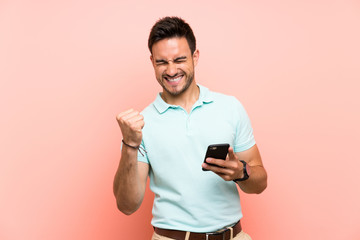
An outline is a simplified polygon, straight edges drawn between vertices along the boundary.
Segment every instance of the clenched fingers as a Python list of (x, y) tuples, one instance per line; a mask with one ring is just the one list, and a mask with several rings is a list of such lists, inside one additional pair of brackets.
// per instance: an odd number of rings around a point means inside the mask
[(121, 122), (127, 121), (135, 117), (141, 116), (139, 112), (132, 109), (130, 109), (117, 115), (117, 120)]
[(137, 111), (133, 109), (129, 109), (117, 115), (116, 118), (121, 129), (123, 136), (123, 138), (131, 142), (137, 143), (138, 145), (141, 140), (142, 136), (142, 127), (143, 129), (145, 123), (144, 121), (144, 117)]
[(129, 110), (122, 112), (117, 115), (116, 119), (119, 121), (121, 120), (123, 116), (127, 116), (126, 115), (131, 113), (135, 111), (133, 109), (129, 109)]

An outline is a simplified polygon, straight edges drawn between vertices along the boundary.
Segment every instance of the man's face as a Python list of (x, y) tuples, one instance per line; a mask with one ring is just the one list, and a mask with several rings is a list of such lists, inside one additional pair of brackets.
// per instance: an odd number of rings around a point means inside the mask
[(199, 54), (198, 50), (195, 51), (193, 55), (192, 54), (187, 41), (185, 37), (180, 38), (174, 37), (175, 38), (164, 39), (157, 42), (152, 46), (152, 52), (151, 59), (155, 72), (156, 77), (159, 83), (163, 88), (163, 90), (173, 96), (177, 96), (186, 91), (194, 80), (194, 66), (196, 66), (198, 60)]

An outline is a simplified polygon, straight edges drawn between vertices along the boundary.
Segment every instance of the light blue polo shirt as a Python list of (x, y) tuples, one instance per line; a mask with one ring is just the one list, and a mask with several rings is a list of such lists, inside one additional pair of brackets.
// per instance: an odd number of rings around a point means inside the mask
[(210, 171), (202, 171), (202, 165), (208, 144), (229, 143), (237, 153), (246, 150), (255, 145), (252, 128), (248, 117), (242, 105), (235, 97), (213, 92), (202, 86), (198, 85), (200, 89), (199, 98), (189, 114), (182, 107), (166, 104), (159, 94), (154, 102), (147, 107), (142, 113), (144, 117), (145, 125), (143, 129), (143, 135), (142, 146), (147, 152), (144, 157), (138, 154), (138, 160), (149, 164), (150, 189), (155, 193), (152, 225), (159, 228), (172, 229), (196, 232), (208, 232), (215, 231), (238, 221), (242, 216), (239, 196), (236, 185), (233, 181), (225, 181), (214, 173)]

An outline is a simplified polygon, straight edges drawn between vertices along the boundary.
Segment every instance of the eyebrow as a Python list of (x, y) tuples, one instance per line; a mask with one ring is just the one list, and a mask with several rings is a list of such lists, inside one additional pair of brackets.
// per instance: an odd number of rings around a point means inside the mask
[[(182, 57), (178, 57), (171, 61), (173, 61), (173, 62), (181, 60), (184, 60), (188, 58), (185, 56), (180, 56)], [(162, 59), (158, 59), (160, 60), (155, 60), (156, 63), (166, 63), (169, 61)]]
[(183, 60), (187, 58), (186, 56), (180, 56), (182, 57), (175, 58), (173, 61)]

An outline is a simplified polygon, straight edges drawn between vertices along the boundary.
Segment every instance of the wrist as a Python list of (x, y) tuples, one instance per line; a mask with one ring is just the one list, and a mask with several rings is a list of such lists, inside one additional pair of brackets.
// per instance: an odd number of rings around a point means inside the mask
[(128, 145), (122, 143), (121, 148), (123, 150), (129, 152), (136, 152), (139, 150), (137, 148), (133, 148), (128, 146)]
[(241, 163), (242, 161), (243, 166), (242, 171), (242, 177), (240, 178), (235, 179), (232, 181), (236, 182), (240, 181), (244, 181), (248, 179), (249, 179), (250, 175), (250, 169), (247, 163), (243, 160), (239, 160)]
[(129, 148), (135, 149), (138, 150), (140, 146), (141, 145), (136, 145), (130, 142), (124, 141), (124, 139), (122, 139), (122, 141), (123, 145)]
[(132, 151), (136, 151), (137, 152), (138, 150), (143, 157), (145, 152), (146, 153), (147, 153), (145, 149), (140, 146), (142, 145), (133, 145), (129, 144), (122, 139), (123, 147), (125, 146), (126, 149), (127, 147), (127, 149)]

